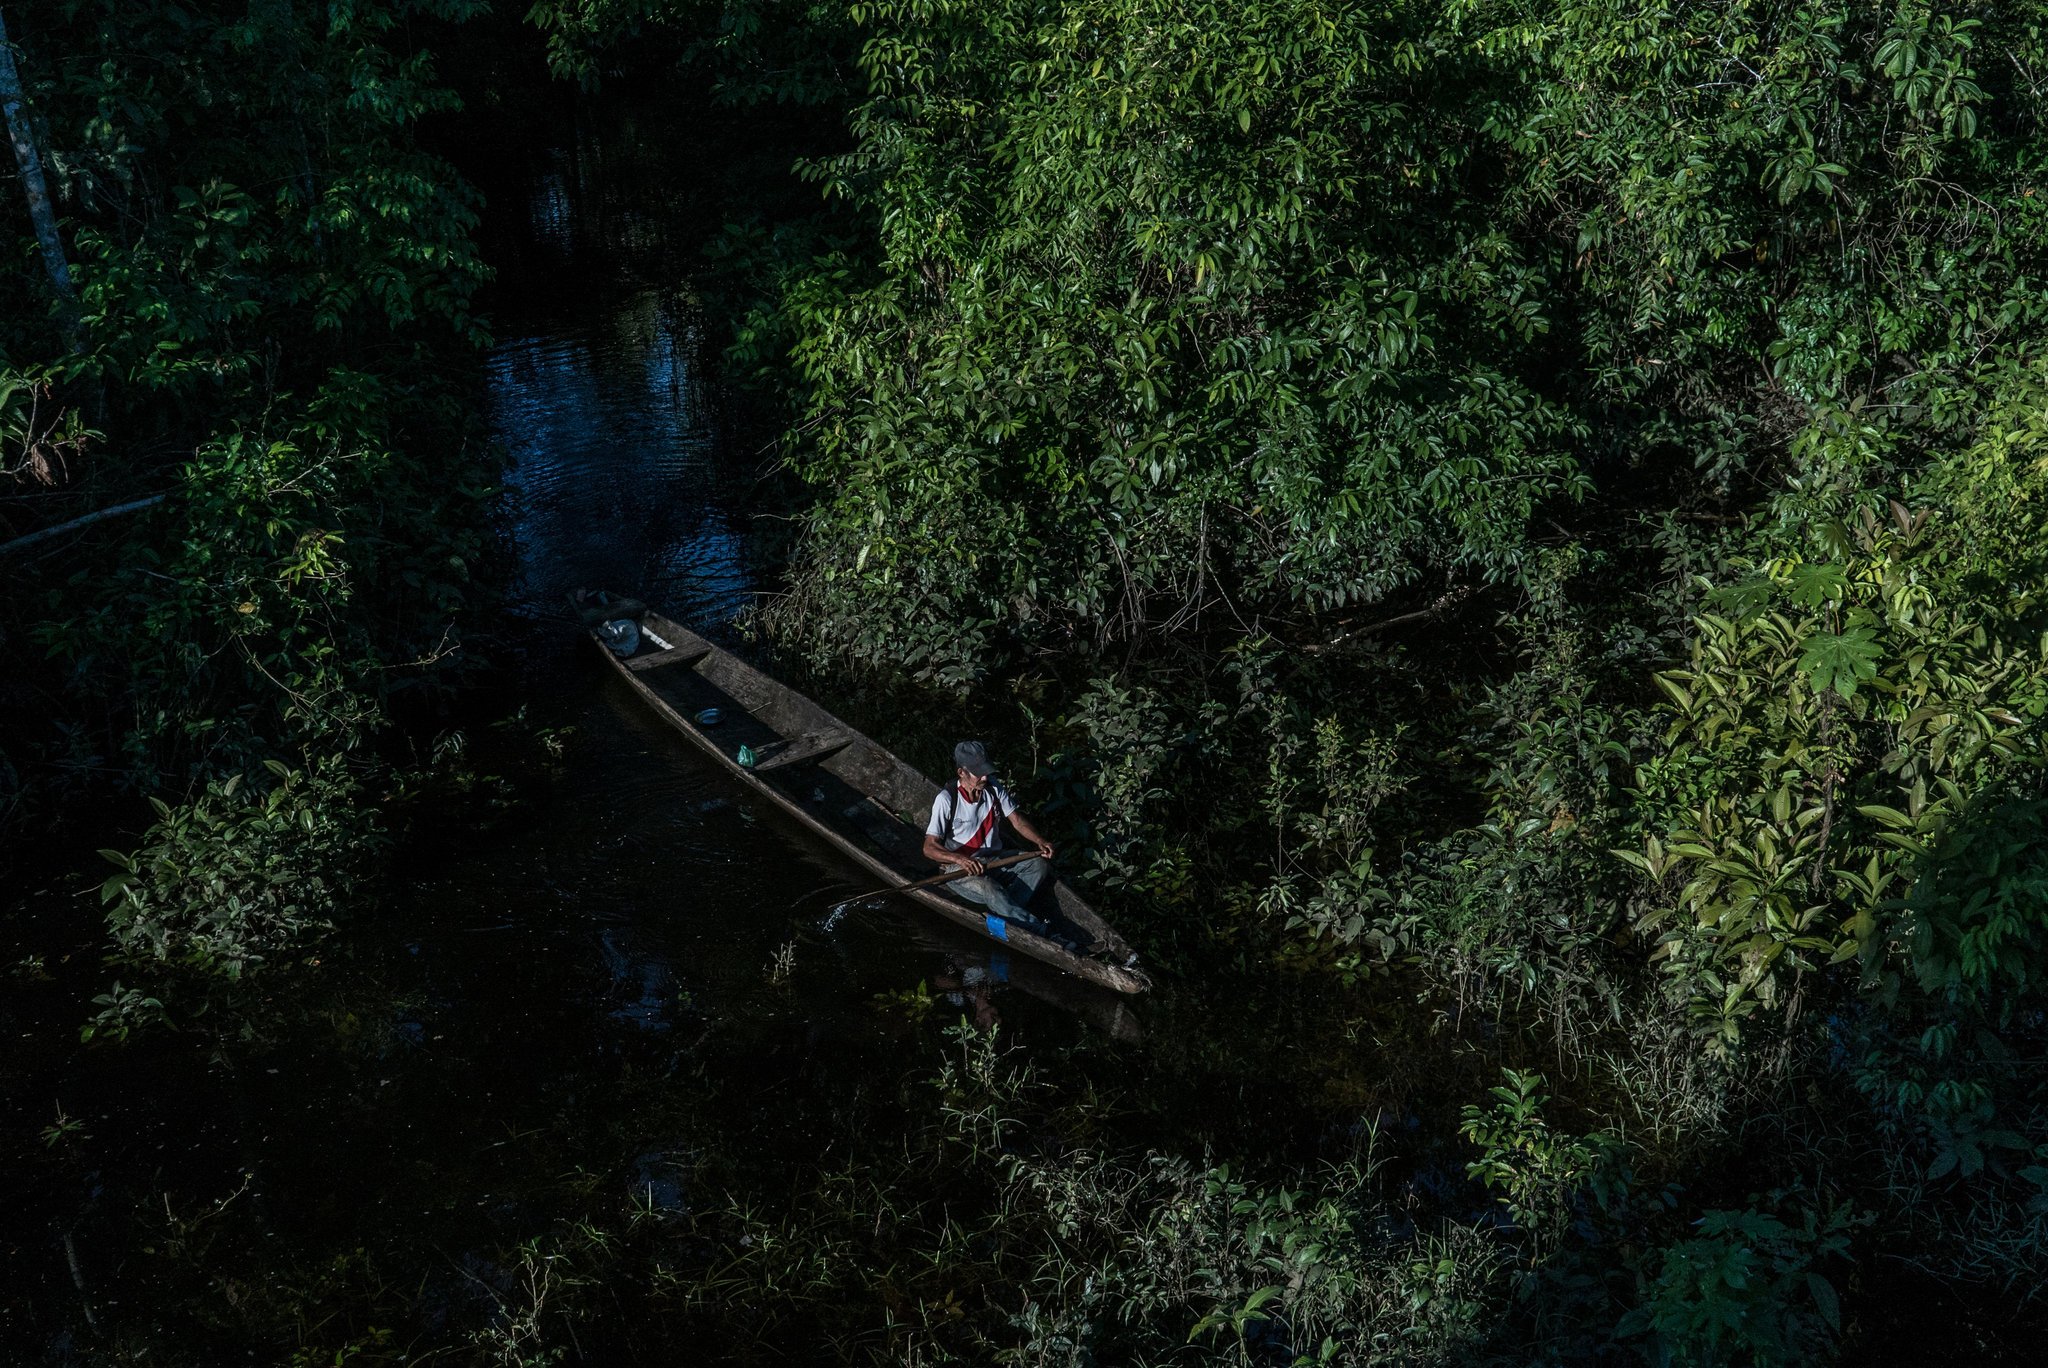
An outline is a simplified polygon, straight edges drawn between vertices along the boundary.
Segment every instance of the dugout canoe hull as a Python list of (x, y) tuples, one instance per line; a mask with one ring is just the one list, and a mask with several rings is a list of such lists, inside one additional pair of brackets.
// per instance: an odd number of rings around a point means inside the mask
[[(755, 794), (828, 842), (886, 887), (897, 889), (937, 871), (921, 853), (925, 821), (940, 787), (889, 751), (809, 699), (674, 621), (630, 599), (606, 598), (599, 606), (580, 594), (571, 599), (594, 649), (651, 710)], [(1127, 966), (1131, 947), (1061, 878), (1034, 908), (1083, 946), (1084, 954), (988, 913), (939, 887), (900, 893), (968, 930), (1082, 979), (1122, 993), (1143, 993), (1152, 986), (1143, 971)], [(597, 636), (597, 624), (615, 616), (630, 616), (641, 625), (642, 640), (631, 656), (620, 657)], [(720, 709), (720, 722), (702, 727), (694, 718), (707, 707)], [(743, 767), (736, 757), (741, 745), (752, 748), (756, 765)]]

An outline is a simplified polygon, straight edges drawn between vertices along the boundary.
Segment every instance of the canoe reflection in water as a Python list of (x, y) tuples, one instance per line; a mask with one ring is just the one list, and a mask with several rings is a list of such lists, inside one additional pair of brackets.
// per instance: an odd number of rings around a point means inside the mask
[(977, 1028), (985, 1029), (994, 1025), (1000, 1017), (992, 994), (994, 987), (1009, 982), (1009, 966), (1008, 957), (998, 953), (990, 956), (986, 963), (963, 963), (960, 959), (949, 957), (943, 969), (932, 977), (931, 988), (936, 996), (961, 1009)]

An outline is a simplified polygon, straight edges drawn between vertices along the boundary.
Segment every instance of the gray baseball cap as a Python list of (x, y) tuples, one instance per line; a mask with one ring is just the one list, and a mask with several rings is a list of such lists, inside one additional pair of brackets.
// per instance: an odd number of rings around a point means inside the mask
[(954, 750), (954, 760), (957, 767), (979, 777), (988, 777), (994, 773), (993, 766), (988, 757), (985, 745), (976, 739), (958, 742)]

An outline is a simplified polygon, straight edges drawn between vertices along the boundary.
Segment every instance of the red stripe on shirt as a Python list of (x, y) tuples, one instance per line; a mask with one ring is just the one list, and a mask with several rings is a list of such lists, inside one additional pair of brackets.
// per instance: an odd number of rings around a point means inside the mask
[(962, 845), (963, 850), (975, 850), (980, 848), (994, 833), (1001, 816), (999, 803), (992, 791), (990, 796), (991, 808), (989, 815), (971, 838)]

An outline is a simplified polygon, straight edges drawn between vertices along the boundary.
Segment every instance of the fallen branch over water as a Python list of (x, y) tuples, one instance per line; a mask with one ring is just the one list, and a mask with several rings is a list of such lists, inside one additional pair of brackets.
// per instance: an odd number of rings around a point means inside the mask
[(5, 555), (103, 520), (138, 511), (161, 503), (168, 495), (161, 493), (99, 510), (0, 544), (0, 555)]

